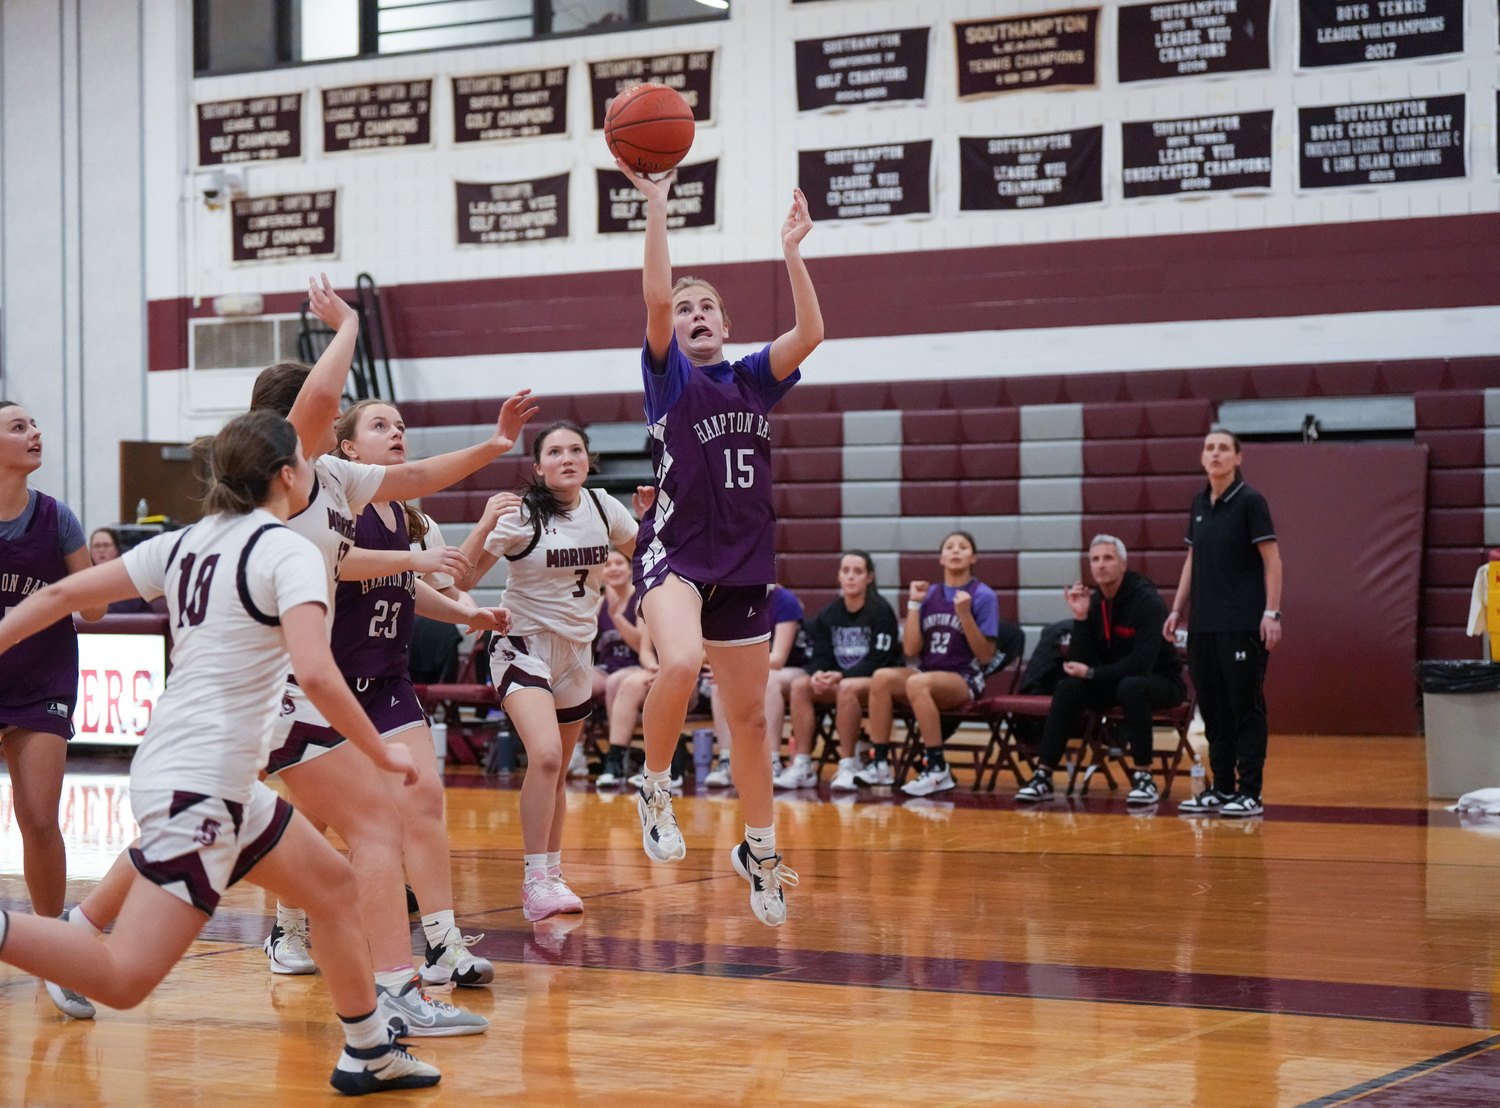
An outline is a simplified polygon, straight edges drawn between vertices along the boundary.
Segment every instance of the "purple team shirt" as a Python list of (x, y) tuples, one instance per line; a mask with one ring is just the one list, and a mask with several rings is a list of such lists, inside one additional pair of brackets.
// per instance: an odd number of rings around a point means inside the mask
[[(70, 721), (78, 689), (78, 640), (70, 614), (0, 654), (0, 726), (11, 724), (32, 729), (43, 729), (69, 737), (72, 732)], [(0, 613), (21, 603), (24, 599), (47, 585), (61, 580), (69, 573), (60, 548), (60, 503), (54, 499), (38, 492), (30, 521), (24, 534), (0, 542)]]
[(659, 372), (653, 365), (649, 345), (643, 346), (642, 364), (657, 497), (637, 536), (637, 578), (650, 575), (664, 561), (679, 576), (694, 583), (733, 586), (765, 585), (775, 581), (774, 549), (776, 520), (772, 497), (769, 413), (800, 378), (800, 369), (778, 382), (771, 372), (769, 345), (739, 361), (696, 367), (680, 352), (674, 332)]
[(770, 596), (773, 628), (785, 622), (796, 621), (799, 626), (792, 646), (784, 665), (789, 668), (805, 666), (809, 658), (807, 634), (801, 625), (805, 612), (800, 600), (790, 590), (777, 585)]
[(950, 671), (965, 674), (982, 674), (982, 669), (965, 638), (953, 601), (954, 594), (962, 590), (971, 595), (971, 613), (982, 635), (992, 639), (998, 635), (999, 609), (997, 595), (985, 584), (972, 579), (967, 584), (956, 587), (939, 584), (932, 584), (918, 612), (922, 637), (922, 650), (920, 668), (924, 671)]
[[(598, 616), (599, 630), (594, 643), (596, 666), (608, 674), (626, 668), (639, 665), (638, 654), (624, 640), (610, 614), (608, 603), (600, 605)], [(637, 622), (637, 603), (640, 593), (635, 591), (629, 599), (623, 613), (624, 618), (633, 624)]]
[[(400, 574), (361, 581), (340, 581), (336, 589), (332, 649), (340, 670), (347, 679), (406, 676), (409, 668), (409, 651), (415, 627), (415, 573), (407, 571)], [(394, 504), (396, 530), (388, 530), (373, 504), (367, 505), (356, 521), (355, 546), (359, 549), (409, 551), (410, 547), (404, 509)]]

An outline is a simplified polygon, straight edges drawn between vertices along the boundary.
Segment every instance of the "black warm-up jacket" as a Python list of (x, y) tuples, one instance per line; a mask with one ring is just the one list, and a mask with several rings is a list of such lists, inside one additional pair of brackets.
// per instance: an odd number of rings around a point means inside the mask
[(1087, 619), (1074, 621), (1067, 659), (1094, 667), (1094, 681), (1112, 684), (1125, 677), (1153, 674), (1180, 680), (1180, 662), (1175, 647), (1163, 639), (1162, 631), (1168, 612), (1155, 586), (1141, 574), (1127, 569), (1115, 598), (1106, 600), (1099, 588), (1092, 591)]

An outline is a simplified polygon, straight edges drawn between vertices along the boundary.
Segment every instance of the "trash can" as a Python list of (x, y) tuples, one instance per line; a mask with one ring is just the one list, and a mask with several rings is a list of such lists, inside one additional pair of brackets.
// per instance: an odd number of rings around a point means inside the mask
[(1429, 661), (1418, 663), (1418, 677), (1422, 689), (1425, 725), (1428, 790), (1430, 798), (1455, 798), (1478, 788), (1500, 786), (1500, 663), (1473, 661)]

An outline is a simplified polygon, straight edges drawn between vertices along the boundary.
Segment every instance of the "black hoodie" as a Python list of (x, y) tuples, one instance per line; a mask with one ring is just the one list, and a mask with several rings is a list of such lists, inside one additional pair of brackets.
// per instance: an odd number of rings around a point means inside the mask
[(842, 596), (837, 597), (806, 625), (810, 642), (809, 672), (838, 671), (846, 677), (869, 677), (879, 668), (905, 665), (897, 618), (892, 608), (871, 586), (867, 593), (865, 604), (855, 613), (849, 613)]
[(1094, 681), (1113, 683), (1124, 677), (1155, 674), (1175, 679), (1180, 677), (1180, 664), (1176, 648), (1164, 640), (1162, 632), (1168, 612), (1154, 584), (1139, 573), (1127, 569), (1114, 599), (1106, 600), (1099, 588), (1092, 591), (1087, 619), (1074, 622), (1068, 654), (1068, 660), (1092, 666)]

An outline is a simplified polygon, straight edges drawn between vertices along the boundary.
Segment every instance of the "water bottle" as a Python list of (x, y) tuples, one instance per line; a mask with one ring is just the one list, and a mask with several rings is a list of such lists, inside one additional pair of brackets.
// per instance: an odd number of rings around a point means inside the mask
[(1190, 790), (1192, 798), (1196, 799), (1203, 793), (1206, 787), (1206, 770), (1201, 760), (1195, 756), (1190, 772)]
[(692, 731), (692, 748), (695, 779), (700, 782), (706, 779), (712, 766), (714, 750), (715, 732), (710, 728), (700, 728)]
[(143, 524), (150, 514), (147, 499), (142, 497), (138, 502), (136, 510), (136, 520), (137, 524)]

